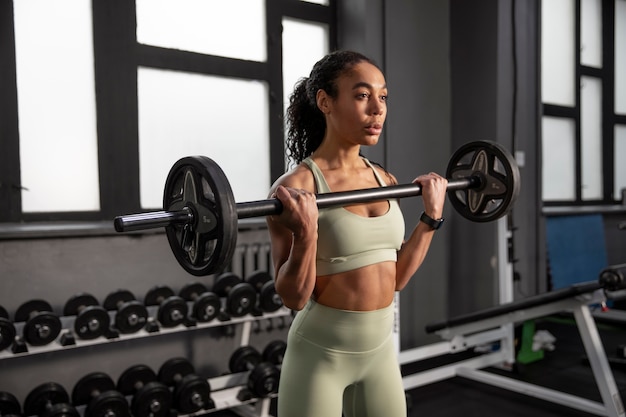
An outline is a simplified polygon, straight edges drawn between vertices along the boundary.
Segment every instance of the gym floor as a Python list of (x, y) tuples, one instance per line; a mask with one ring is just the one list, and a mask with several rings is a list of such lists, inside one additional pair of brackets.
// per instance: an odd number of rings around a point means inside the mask
[[(571, 408), (562, 406), (492, 386), (458, 377), (431, 384), (408, 391), (411, 403), (407, 417), (429, 416), (438, 417), (473, 417), (496, 416), (519, 417), (586, 417), (594, 415)], [(585, 360), (585, 352), (576, 326), (572, 318), (566, 315), (544, 318), (536, 322), (536, 330), (548, 330), (556, 339), (554, 351), (546, 351), (543, 360), (520, 366), (514, 371), (491, 370), (508, 376), (595, 401), (602, 401), (591, 370)], [(615, 380), (623, 401), (626, 401), (626, 365), (615, 360), (618, 346), (626, 344), (626, 324), (597, 322), (597, 327), (612, 368)], [(230, 412), (211, 414), (217, 416), (236, 416)], [(404, 373), (416, 372), (408, 366), (402, 369)]]

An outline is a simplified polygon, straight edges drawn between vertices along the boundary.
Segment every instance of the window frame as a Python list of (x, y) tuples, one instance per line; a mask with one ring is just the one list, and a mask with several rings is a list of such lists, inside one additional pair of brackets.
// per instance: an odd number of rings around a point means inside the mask
[(137, 69), (143, 67), (264, 81), (268, 84), (270, 156), (270, 178), (276, 178), (284, 172), (284, 148), (282, 54), (282, 18), (286, 17), (326, 24), (329, 29), (329, 51), (337, 48), (337, 25), (336, 0), (330, 0), (328, 6), (296, 0), (266, 0), (267, 62), (244, 60), (138, 44), (136, 36), (136, 8), (134, 2), (92, 1), (98, 163), (99, 163), (100, 210), (92, 212), (64, 212), (22, 213), (21, 201), (19, 144), (13, 6), (13, 1), (0, 0), (0, 106), (0, 218), (1, 223), (10, 223), (48, 221), (104, 221), (121, 214), (143, 211), (140, 204), (139, 171)]
[[(617, 204), (619, 196), (612, 197), (614, 185), (614, 129), (616, 125), (626, 123), (626, 116), (616, 114), (614, 103), (615, 71), (614, 48), (615, 26), (615, 0), (602, 0), (602, 68), (597, 68), (584, 65), (580, 62), (581, 32), (581, 0), (575, 0), (575, 28), (574, 32), (575, 50), (575, 103), (574, 107), (541, 103), (541, 115), (573, 120), (575, 125), (575, 200), (543, 200), (544, 207), (583, 206), (604, 206)], [(582, 146), (581, 129), (581, 91), (580, 86), (583, 77), (592, 77), (598, 79), (602, 85), (602, 124), (601, 128), (602, 136), (602, 198), (594, 200), (582, 200), (582, 159), (581, 150)], [(549, 163), (545, 155), (541, 155), (543, 159)]]

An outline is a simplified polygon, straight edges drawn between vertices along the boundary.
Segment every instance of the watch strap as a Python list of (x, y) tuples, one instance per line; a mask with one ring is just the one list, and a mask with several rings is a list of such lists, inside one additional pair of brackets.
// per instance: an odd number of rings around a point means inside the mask
[(420, 221), (431, 227), (434, 230), (438, 230), (442, 225), (444, 221), (444, 218), (436, 219), (434, 219), (429, 216), (424, 212), (422, 212), (420, 217)]

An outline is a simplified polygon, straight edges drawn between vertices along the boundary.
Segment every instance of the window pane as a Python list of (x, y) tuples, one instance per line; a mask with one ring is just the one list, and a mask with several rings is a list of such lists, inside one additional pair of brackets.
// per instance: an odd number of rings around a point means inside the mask
[(20, 145), (21, 184), (27, 189), (22, 191), (22, 208), (24, 212), (96, 211), (100, 209), (95, 103), (91, 0), (21, 0), (14, 2), (16, 57)]
[(575, 200), (575, 128), (574, 121), (570, 119), (557, 118), (545, 116), (542, 119), (542, 198), (544, 201), (565, 200)]
[(601, 68), (602, 66), (602, 5), (601, 0), (581, 0), (581, 64)]
[(137, 20), (137, 39), (140, 43), (207, 54), (258, 61), (266, 61), (265, 1), (252, 0), (136, 0)]
[[(290, 96), (297, 81), (304, 77), (308, 77), (313, 66), (318, 60), (328, 53), (328, 29), (327, 25), (316, 23), (308, 23), (293, 19), (285, 18), (282, 23), (283, 27), (283, 75), (284, 107), (286, 111), (288, 105)], [(306, 39), (307, 44), (306, 48), (301, 47), (303, 39)]]
[(619, 114), (626, 114), (626, 0), (616, 0), (615, 9), (615, 111)]
[(582, 186), (581, 195), (583, 200), (587, 200), (602, 199), (603, 195), (602, 158), (602, 135), (601, 124), (602, 120), (601, 81), (595, 78), (587, 77), (582, 77), (581, 82), (581, 134)]
[(615, 128), (615, 138), (614, 161), (615, 176), (614, 180), (615, 186), (614, 195), (614, 199), (621, 199), (621, 190), (626, 189), (626, 164), (624, 164), (623, 156), (626, 155), (626, 126), (622, 125), (617, 125)]
[(542, 2), (542, 21), (541, 25), (542, 35), (541, 52), (542, 102), (547, 103), (570, 106), (575, 105), (575, 92), (576, 84), (574, 80), (575, 57), (574, 50), (575, 43), (574, 20), (574, 0), (551, 0)]
[(138, 82), (140, 176), (140, 195), (142, 208), (150, 209), (162, 207), (163, 189), (169, 169), (181, 157), (193, 155), (205, 155), (214, 160), (225, 172), (237, 201), (265, 199), (270, 186), (268, 104), (268, 89), (265, 83), (212, 76), (139, 68)]

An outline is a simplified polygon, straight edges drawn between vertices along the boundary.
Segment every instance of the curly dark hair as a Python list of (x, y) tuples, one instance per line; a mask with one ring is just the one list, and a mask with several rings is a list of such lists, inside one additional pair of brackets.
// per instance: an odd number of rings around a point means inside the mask
[(286, 141), (287, 157), (297, 165), (313, 153), (322, 142), (326, 128), (326, 124), (324, 116), (317, 106), (316, 99), (317, 90), (324, 90), (331, 98), (336, 98), (338, 93), (336, 82), (339, 76), (350, 70), (358, 63), (365, 62), (377, 66), (372, 60), (362, 54), (352, 51), (335, 51), (325, 56), (314, 65), (309, 76), (299, 80), (296, 84), (287, 109), (287, 137)]

